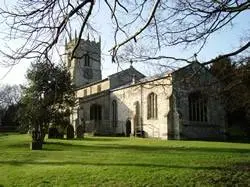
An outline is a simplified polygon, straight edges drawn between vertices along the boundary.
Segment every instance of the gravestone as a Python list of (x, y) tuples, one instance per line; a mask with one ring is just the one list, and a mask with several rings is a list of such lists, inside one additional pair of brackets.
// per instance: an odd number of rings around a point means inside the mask
[(73, 139), (74, 137), (74, 129), (72, 125), (68, 125), (67, 130), (67, 139)]
[(80, 125), (81, 126), (78, 126), (76, 130), (76, 134), (77, 138), (83, 138), (84, 136), (84, 126)]

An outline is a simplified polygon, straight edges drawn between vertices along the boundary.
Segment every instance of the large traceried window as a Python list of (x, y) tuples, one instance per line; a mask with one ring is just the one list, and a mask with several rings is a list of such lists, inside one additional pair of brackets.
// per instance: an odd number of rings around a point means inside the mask
[(157, 96), (156, 94), (152, 92), (152, 93), (149, 94), (147, 98), (147, 118), (150, 119), (156, 119), (157, 117)]
[(117, 122), (118, 118), (117, 113), (117, 102), (118, 101), (114, 100), (112, 102), (112, 123), (113, 127), (117, 127)]
[(195, 92), (190, 94), (189, 95), (189, 120), (192, 121), (202, 122), (206, 122), (208, 121), (207, 114), (207, 97), (206, 97), (200, 92)]
[(91, 105), (90, 110), (90, 120), (102, 120), (102, 109), (101, 105), (96, 104), (92, 104), (94, 105)]

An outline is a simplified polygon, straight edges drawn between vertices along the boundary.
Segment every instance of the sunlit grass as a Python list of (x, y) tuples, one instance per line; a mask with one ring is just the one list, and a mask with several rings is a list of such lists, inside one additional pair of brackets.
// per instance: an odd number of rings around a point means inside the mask
[(250, 144), (213, 142), (191, 141), (166, 141), (154, 139), (126, 138), (98, 137), (88, 137), (82, 140), (46, 140), (42, 151), (33, 151), (29, 150), (30, 137), (28, 135), (0, 134), (0, 186), (71, 186), (158, 186), (171, 185), (188, 186), (196, 185), (200, 186), (207, 185), (211, 186), (216, 185), (240, 185), (244, 186), (250, 184)]

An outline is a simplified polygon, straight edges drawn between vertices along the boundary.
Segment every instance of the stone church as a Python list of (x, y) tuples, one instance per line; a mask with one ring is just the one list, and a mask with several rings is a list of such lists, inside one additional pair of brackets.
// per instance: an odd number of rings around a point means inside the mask
[(102, 79), (101, 68), (101, 41), (98, 42), (82, 39), (77, 49), (73, 61), (69, 58), (75, 45), (76, 39), (69, 42), (65, 45), (66, 55), (66, 64), (69, 69), (73, 83), (76, 87), (77, 104), (73, 110), (70, 121), (75, 130), (81, 125), (84, 126), (86, 132), (92, 133), (96, 135), (105, 135), (120, 136), (118, 135), (149, 137), (165, 139), (223, 139), (225, 135), (225, 114), (219, 98), (216, 94), (218, 87), (218, 82), (202, 64), (194, 62), (186, 66), (175, 71), (165, 73), (151, 77), (147, 77), (137, 70), (131, 65), (129, 68)]

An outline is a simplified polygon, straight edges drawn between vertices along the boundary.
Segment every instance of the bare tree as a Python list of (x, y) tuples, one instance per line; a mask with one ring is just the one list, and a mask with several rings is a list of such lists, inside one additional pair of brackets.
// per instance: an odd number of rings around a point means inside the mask
[[(85, 32), (90, 31), (94, 32), (96, 31), (91, 22), (94, 16), (93, 11), (97, 9), (102, 10), (104, 5), (108, 10), (106, 19), (111, 18), (114, 30), (114, 44), (110, 51), (113, 61), (117, 61), (118, 52), (122, 47), (130, 45), (134, 43), (149, 45), (153, 52), (141, 54), (137, 53), (133, 56), (144, 61), (151, 60), (165, 59), (172, 60), (179, 60), (189, 62), (189, 59), (182, 59), (173, 56), (163, 55), (157, 56), (158, 50), (165, 47), (178, 46), (197, 46), (196, 56), (202, 50), (211, 35), (231, 24), (237, 16), (250, 9), (250, 0), (172, 0), (167, 1), (163, 0), (154, 0), (150, 1), (142, 0), (106, 0), (102, 1), (88, 0), (18, 0), (13, 8), (0, 8), (0, 14), (3, 18), (2, 23), (6, 25), (9, 29), (8, 37), (11, 39), (22, 39), (22, 45), (15, 49), (9, 49), (9, 51), (0, 51), (8, 58), (14, 60), (6, 64), (14, 64), (19, 63), (20, 59), (39, 58), (43, 57), (48, 58), (56, 49), (58, 42), (67, 37), (71, 39), (71, 33), (76, 27), (78, 31), (76, 49), (79, 44), (79, 40)], [(250, 38), (246, 38), (245, 43), (239, 44), (239, 48), (229, 53), (222, 54), (221, 58), (233, 56), (241, 53), (250, 47)], [(72, 59), (74, 56), (74, 50), (72, 54)], [(211, 63), (211, 60), (205, 64)]]
[(21, 90), (20, 86), (16, 85), (5, 85), (1, 87), (0, 88), (0, 108), (6, 110), (9, 106), (17, 104), (20, 100), (21, 96)]

